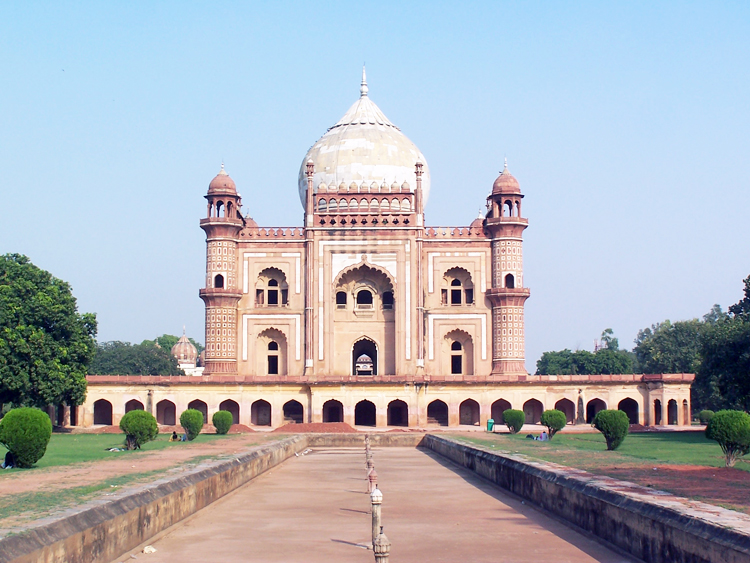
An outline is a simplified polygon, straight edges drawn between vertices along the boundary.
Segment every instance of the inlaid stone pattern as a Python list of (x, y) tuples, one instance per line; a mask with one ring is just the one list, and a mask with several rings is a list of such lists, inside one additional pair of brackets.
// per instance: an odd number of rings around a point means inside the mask
[(234, 359), (236, 356), (236, 309), (232, 308), (215, 308), (206, 308), (206, 357), (215, 359), (224, 358), (230, 358)]

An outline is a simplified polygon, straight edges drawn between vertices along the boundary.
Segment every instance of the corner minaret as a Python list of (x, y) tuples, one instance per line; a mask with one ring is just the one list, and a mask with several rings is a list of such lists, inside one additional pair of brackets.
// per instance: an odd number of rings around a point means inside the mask
[(492, 286), (488, 293), (493, 308), (492, 315), (492, 375), (527, 376), (525, 367), (524, 305), (531, 292), (523, 284), (523, 268), (522, 235), (528, 224), (528, 219), (522, 218), (521, 207), (522, 196), (518, 182), (508, 170), (506, 158), (504, 168), (494, 183), (491, 195), (487, 198), (488, 210), (485, 223), (485, 227), (492, 241)]
[(207, 195), (207, 216), (199, 222), (206, 235), (207, 248), (205, 288), (200, 290), (199, 294), (206, 306), (205, 329), (206, 333), (205, 364), (204, 375), (218, 374), (237, 375), (237, 305), (242, 294), (238, 286), (237, 265), (237, 252), (238, 236), (245, 223), (241, 213), (241, 196), (237, 193), (235, 183), (226, 172), (222, 163), (221, 169), (215, 178), (211, 181)]

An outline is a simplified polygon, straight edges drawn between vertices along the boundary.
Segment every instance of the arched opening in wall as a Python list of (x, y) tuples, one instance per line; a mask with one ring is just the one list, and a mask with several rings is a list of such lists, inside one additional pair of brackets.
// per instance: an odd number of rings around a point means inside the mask
[(70, 426), (78, 426), (78, 406), (74, 404), (70, 406)]
[(592, 423), (594, 418), (598, 412), (607, 408), (606, 404), (602, 399), (595, 398), (588, 402), (586, 408), (586, 422), (590, 424)]
[(125, 413), (135, 410), (145, 410), (142, 402), (136, 399), (131, 399), (125, 403)]
[(478, 402), (472, 399), (465, 399), (459, 406), (459, 423), (462, 425), (479, 425), (480, 419), (480, 408)]
[(270, 403), (261, 399), (252, 403), (251, 408), (251, 424), (258, 426), (271, 426), (271, 407)]
[[(683, 400), (683, 424), (689, 425), (691, 420), (690, 413), (689, 405), (687, 400)], [(72, 421), (73, 417), (74, 407), (71, 407), (71, 425), (74, 425)]]
[(513, 274), (507, 274), (505, 277), (505, 288), (511, 289), (515, 288), (515, 280)]
[(363, 338), (354, 343), (352, 350), (352, 375), (377, 375), (377, 348), (374, 342), (368, 338)]
[(463, 351), (462, 346), (460, 342), (453, 342), (451, 345), (451, 374), (461, 374), (463, 367)]
[(343, 407), (342, 403), (336, 400), (327, 400), (323, 405), (323, 422), (343, 422)]
[(219, 274), (217, 274), (214, 279), (214, 288), (224, 288), (224, 279), (223, 275)]
[(299, 424), (303, 423), (304, 419), (304, 411), (303, 407), (301, 403), (295, 400), (291, 400), (283, 405), (283, 414), (285, 422), (291, 422)]
[(256, 283), (256, 307), (262, 307), (266, 306), (271, 307), (288, 306), (288, 285), (285, 273), (281, 270), (274, 267), (263, 269), (259, 274)]
[(678, 412), (677, 403), (675, 399), (670, 399), (667, 406), (668, 414), (668, 425), (678, 425)]
[(654, 404), (654, 422), (653, 424), (658, 426), (662, 424), (662, 405), (660, 399), (655, 399)]
[(441, 400), (435, 400), (427, 405), (427, 424), (444, 426), (448, 426), (449, 420), (449, 413), (447, 404)]
[(94, 402), (94, 424), (101, 425), (112, 425), (112, 406), (110, 402), (104, 399), (100, 399)]
[(574, 423), (576, 417), (575, 412), (575, 404), (570, 400), (566, 398), (556, 401), (554, 408), (564, 413), (565, 413), (567, 423), (570, 424)]
[(233, 211), (233, 205), (231, 202), (227, 202), (226, 209), (226, 217), (230, 218), (234, 218)]
[(203, 414), (204, 424), (208, 424), (208, 409), (207, 405), (204, 401), (200, 400), (192, 400), (188, 405), (188, 409), (192, 409), (197, 410)]
[(356, 293), (356, 309), (373, 309), (373, 297), (372, 292), (366, 289), (362, 289)]
[(356, 426), (376, 426), (376, 407), (370, 400), (362, 400), (355, 405), (355, 420), (354, 422)]
[(337, 291), (336, 294), (336, 308), (339, 309), (345, 309), (347, 304), (347, 296), (346, 292), (342, 291)]
[(268, 352), (267, 361), (267, 372), (269, 375), (274, 374), (278, 374), (279, 370), (279, 346), (277, 342), (273, 341), (267, 345)]
[(492, 403), (491, 408), (491, 417), (494, 421), (496, 425), (498, 425), (504, 422), (503, 417), (504, 411), (512, 408), (511, 403), (503, 399), (499, 399)]
[(525, 423), (530, 424), (539, 424), (543, 410), (543, 404), (538, 400), (534, 399), (530, 399), (523, 404), (523, 409), (525, 416)]
[(637, 401), (631, 398), (626, 398), (618, 403), (618, 410), (623, 411), (628, 417), (630, 424), (639, 424), (639, 407)]
[(455, 267), (446, 271), (443, 277), (443, 287), (441, 290), (441, 296), (443, 305), (457, 306), (464, 305), (472, 305), (474, 302), (473, 283), (469, 272), (463, 268), (459, 267)]
[(441, 347), (442, 352), (441, 369), (442, 373), (449, 373), (453, 375), (472, 375), (474, 372), (474, 354), (472, 337), (466, 332), (459, 329), (455, 329), (446, 334)]
[(287, 370), (288, 348), (286, 335), (277, 328), (267, 328), (258, 334), (256, 342), (256, 365), (257, 373), (263, 373), (267, 375), (287, 375)]
[(392, 291), (387, 291), (382, 294), (382, 306), (384, 310), (392, 310), (394, 305), (394, 297)]
[(240, 407), (238, 403), (231, 399), (227, 399), (220, 403), (219, 410), (230, 412), (232, 416), (232, 424), (239, 424), (240, 418)]
[(408, 406), (403, 400), (394, 400), (389, 403), (387, 409), (387, 422), (388, 426), (395, 426), (408, 427)]
[(326, 212), (328, 208), (326, 199), (321, 199), (319, 200), (318, 201), (318, 212), (322, 213)]
[(176, 424), (176, 408), (173, 402), (165, 399), (158, 402), (156, 406), (156, 418), (158, 424), (172, 426)]
[(503, 216), (506, 217), (511, 217), (512, 215), (513, 208), (512, 201), (510, 200), (506, 200), (503, 205)]
[(218, 201), (216, 204), (216, 216), (219, 217), (224, 217), (225, 214), (224, 205), (222, 201)]
[(521, 215), (520, 210), (521, 204), (520, 200), (515, 200), (514, 205), (514, 209), (513, 216), (520, 217)]

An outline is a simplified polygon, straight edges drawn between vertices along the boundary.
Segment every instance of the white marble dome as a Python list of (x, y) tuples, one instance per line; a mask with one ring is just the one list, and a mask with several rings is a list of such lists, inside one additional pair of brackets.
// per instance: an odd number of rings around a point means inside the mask
[(430, 174), (428, 165), (422, 153), (383, 113), (369, 98), (365, 74), (363, 69), (360, 97), (337, 123), (333, 126), (313, 145), (302, 160), (299, 173), (299, 195), (304, 208), (307, 188), (306, 163), (311, 159), (314, 165), (313, 188), (316, 193), (320, 184), (324, 183), (328, 186), (349, 186), (353, 183), (359, 186), (364, 182), (368, 186), (375, 182), (379, 185), (402, 185), (406, 181), (411, 192), (416, 188), (415, 163), (420, 160), (424, 165), (422, 178), (423, 202), (427, 204), (430, 188)]

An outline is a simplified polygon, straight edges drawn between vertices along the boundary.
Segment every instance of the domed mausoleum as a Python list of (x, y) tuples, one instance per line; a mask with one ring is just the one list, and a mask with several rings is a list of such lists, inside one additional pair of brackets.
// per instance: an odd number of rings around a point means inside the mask
[[(195, 407), (209, 420), (216, 410), (228, 410), (237, 424), (278, 427), (288, 422), (344, 422), (360, 427), (485, 426), (490, 417), (499, 423), (506, 408), (523, 409), (527, 423), (538, 423), (544, 409), (561, 409), (571, 424), (588, 423), (601, 408), (624, 409), (633, 424), (690, 424), (690, 374), (537, 376), (528, 374), (525, 367), (525, 304), (531, 293), (524, 277), (523, 234), (529, 223), (523, 211), (521, 185), (505, 166), (495, 181), (489, 168), (480, 217), (459, 219), (459, 226), (426, 226), (424, 209), (430, 192), (430, 173), (426, 157), (371, 99), (363, 71), (359, 99), (302, 157), (297, 186), (278, 186), (279, 194), (298, 192), (304, 209), (304, 224), (287, 227), (262, 227), (249, 217), (256, 210), (244, 208), (236, 185), (223, 167), (208, 185), (206, 213), (199, 223), (206, 235), (206, 275), (199, 294), (205, 305), (204, 372), (196, 377), (127, 377), (89, 376), (87, 401), (79, 414), (83, 424), (116, 424), (127, 408), (144, 408), (154, 413), (160, 424), (174, 424), (175, 413)], [(173, 351), (181, 362), (195, 362), (196, 350), (184, 335)], [(233, 165), (249, 168), (260, 163), (242, 162)]]

